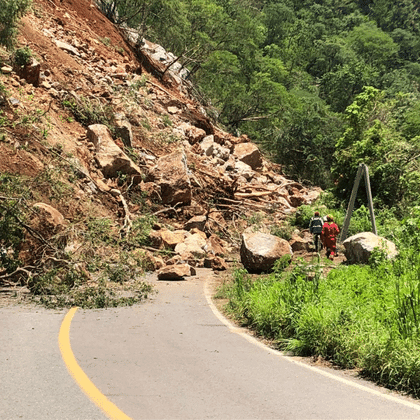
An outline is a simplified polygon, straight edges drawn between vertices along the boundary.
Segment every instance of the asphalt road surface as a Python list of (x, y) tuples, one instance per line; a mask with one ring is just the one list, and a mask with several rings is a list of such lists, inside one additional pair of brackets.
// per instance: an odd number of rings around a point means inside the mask
[[(348, 373), (310, 365), (301, 359), (286, 357), (260, 343), (245, 331), (230, 324), (217, 312), (209, 297), (208, 283), (212, 273), (202, 269), (196, 278), (180, 282), (155, 282), (159, 292), (148, 301), (134, 307), (86, 311), (79, 309), (71, 320), (70, 333), (71, 348), (79, 366), (102, 395), (120, 410), (126, 418), (140, 419), (420, 419), (420, 405), (417, 401), (397, 395), (356, 378)], [(0, 420), (17, 419), (87, 419), (123, 418), (108, 413), (89, 393), (84, 393), (67, 369), (60, 352), (58, 334), (67, 311), (47, 311), (36, 307), (0, 307), (0, 389), (1, 395)]]

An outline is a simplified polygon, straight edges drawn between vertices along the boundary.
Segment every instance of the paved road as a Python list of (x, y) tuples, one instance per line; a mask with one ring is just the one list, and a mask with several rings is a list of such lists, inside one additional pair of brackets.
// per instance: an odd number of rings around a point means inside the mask
[[(255, 343), (254, 339), (239, 329), (227, 325), (222, 317), (216, 316), (205, 294), (205, 275), (201, 272), (199, 278), (182, 282), (158, 282), (159, 293), (151, 300), (135, 307), (88, 311), (78, 310), (72, 320), (70, 337), (72, 349), (81, 368), (107, 398), (132, 419), (420, 419), (420, 405), (407, 398), (399, 399), (380, 389), (342, 373), (308, 366)], [(0, 310), (0, 332), (2, 339), (0, 389), (5, 406), (0, 408), (0, 419), (99, 419), (104, 417), (101, 411), (81, 392), (68, 374), (58, 350), (57, 335), (64, 313), (12, 311), (8, 308)], [(14, 356), (16, 346), (21, 347)]]
[(41, 308), (28, 306), (10, 306), (0, 308), (0, 420), (6, 420), (25, 419), (30, 420), (70, 420), (85, 419), (93, 420), (106, 419), (102, 412), (87, 398), (69, 374), (62, 360), (58, 346), (58, 333), (65, 311), (49, 311)]

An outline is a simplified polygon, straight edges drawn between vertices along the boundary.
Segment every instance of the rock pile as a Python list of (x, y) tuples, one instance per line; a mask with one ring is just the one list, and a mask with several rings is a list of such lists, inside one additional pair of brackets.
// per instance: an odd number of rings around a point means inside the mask
[[(134, 220), (141, 216), (140, 206), (131, 200), (130, 193), (136, 188), (149, 204), (160, 207), (155, 213), (163, 218), (150, 235), (151, 250), (171, 250), (172, 257), (165, 261), (160, 257), (151, 258), (153, 267), (160, 270), (160, 278), (177, 278), (193, 274), (193, 266), (204, 266), (219, 270), (227, 268), (226, 260), (241, 252), (242, 262), (251, 271), (267, 270), (278, 255), (292, 250), (287, 242), (271, 236), (241, 236), (252, 218), (261, 213), (277, 224), (299, 206), (315, 202), (321, 189), (310, 189), (282, 175), (281, 167), (267, 160), (256, 145), (245, 135), (235, 137), (214, 124), (190, 93), (190, 83), (185, 80), (185, 72), (163, 48), (145, 40), (139, 42), (126, 34), (124, 39), (117, 28), (105, 19), (96, 8), (83, 0), (78, 1), (84, 6), (75, 11), (69, 2), (43, 2), (43, 17), (32, 14), (24, 19), (22, 38), (38, 56), (41, 62), (33, 62), (29, 74), (3, 65), (2, 71), (10, 75), (8, 86), (12, 93), (24, 88), (24, 92), (35, 97), (40, 104), (47, 104), (51, 124), (48, 142), (63, 142), (65, 151), (72, 153), (72, 161), (79, 174), (78, 199), (105, 192), (119, 210), (117, 216), (127, 233)], [(64, 116), (68, 109), (93, 113), (103, 112), (108, 120), (86, 124), (82, 118), (72, 123), (70, 135)], [(298, 249), (305, 241), (295, 237), (291, 244)], [(16, 107), (25, 111), (26, 106), (21, 96)], [(95, 32), (100, 27), (106, 37)], [(101, 21), (97, 28), (91, 23), (95, 21)]]

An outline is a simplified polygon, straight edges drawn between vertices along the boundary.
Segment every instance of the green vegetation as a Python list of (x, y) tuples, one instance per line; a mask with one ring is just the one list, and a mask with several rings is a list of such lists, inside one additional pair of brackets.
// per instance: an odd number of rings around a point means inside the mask
[(19, 18), (25, 14), (31, 3), (31, 0), (2, 0), (0, 11), (0, 44), (4, 45), (7, 47), (12, 47), (15, 42), (15, 38), (17, 31), (18, 22)]
[(276, 347), (297, 355), (321, 357), (343, 368), (359, 368), (362, 374), (388, 387), (420, 396), (418, 349), (420, 342), (418, 323), (420, 312), (420, 281), (418, 276), (420, 261), (417, 255), (404, 254), (393, 263), (385, 260), (380, 254), (373, 256), (371, 266), (347, 266), (330, 272), (326, 278), (321, 277), (322, 268), (315, 263), (309, 266), (302, 262), (295, 265), (292, 271), (285, 274), (281, 265), (271, 275), (252, 282), (244, 271), (236, 271), (233, 285), (226, 286), (219, 296), (230, 298), (227, 308), (242, 324), (254, 329), (257, 333), (273, 340)]
[(115, 132), (115, 125), (114, 127), (115, 118), (113, 110), (111, 106), (102, 104), (99, 100), (90, 99), (82, 96), (78, 97), (74, 97), (69, 95), (69, 97), (62, 102), (64, 108), (68, 109), (73, 113), (75, 120), (86, 126), (93, 124), (102, 124), (107, 126), (114, 135)]
[(24, 66), (30, 63), (32, 59), (33, 54), (29, 47), (23, 47), (25, 48), (20, 48), (15, 51), (13, 55), (13, 60), (16, 65), (20, 67)]
[[(332, 266), (327, 259), (318, 257), (307, 263), (299, 259), (290, 264), (290, 258), (278, 260), (271, 275), (253, 278), (244, 270), (236, 270), (232, 281), (223, 285), (215, 298), (228, 298), (225, 310), (243, 325), (249, 327), (272, 342), (278, 348), (296, 355), (321, 357), (343, 368), (358, 369), (365, 376), (387, 387), (409, 393), (416, 397), (420, 397), (418, 349), (420, 344), (420, 259), (418, 250), (420, 245), (420, 207), (413, 207), (403, 220), (398, 221), (390, 215), (379, 215), (380, 234), (391, 239), (399, 246), (399, 256), (393, 260), (388, 260), (383, 252), (378, 249), (374, 251), (367, 265)], [(360, 207), (355, 211), (350, 228), (355, 233), (371, 229), (366, 207)], [(288, 222), (288, 226), (306, 227), (315, 208), (304, 205)], [(338, 220), (340, 214), (336, 209)]]
[[(145, 254), (140, 252), (136, 248), (147, 243), (148, 233), (155, 220), (152, 216), (139, 218), (133, 222), (133, 230), (122, 239), (118, 228), (111, 219), (94, 217), (90, 212), (79, 214), (73, 223), (56, 229), (51, 225), (43, 223), (36, 208), (31, 205), (46, 196), (58, 208), (65, 205), (73, 194), (71, 179), (74, 175), (66, 160), (47, 166), (36, 178), (28, 178), (7, 174), (0, 174), (0, 254), (1, 280), (7, 283), (10, 278), (13, 284), (26, 285), (32, 293), (33, 300), (49, 308), (75, 306), (87, 308), (100, 308), (114, 306), (131, 305), (144, 299), (153, 291), (150, 285), (141, 280), (144, 271), (150, 268)], [(25, 267), (20, 257), (22, 252), (27, 252), (30, 246), (30, 263)]]
[[(4, 85), (0, 82), (0, 107), (6, 100), (7, 94), (7, 90)], [(4, 126), (6, 121), (5, 120), (3, 116), (2, 118), (2, 112), (0, 109), (0, 127)]]

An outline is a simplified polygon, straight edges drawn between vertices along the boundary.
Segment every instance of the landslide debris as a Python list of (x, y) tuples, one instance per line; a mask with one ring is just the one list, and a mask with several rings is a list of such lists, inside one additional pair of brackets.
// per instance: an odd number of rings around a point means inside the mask
[[(170, 272), (194, 274), (194, 267), (206, 267), (224, 271), (232, 261), (238, 263), (241, 234), (247, 229), (275, 232), (300, 205), (315, 202), (321, 189), (310, 189), (284, 176), (279, 165), (271, 163), (246, 135), (236, 137), (226, 132), (213, 121), (193, 94), (193, 86), (183, 78), (182, 70), (174, 66), (165, 71), (173, 56), (161, 47), (146, 40), (139, 42), (128, 29), (116, 27), (102, 15), (94, 3), (84, 0), (35, 0), (32, 11), (23, 18), (19, 41), (20, 48), (29, 48), (33, 55), (26, 65), (16, 65), (7, 51), (0, 50), (0, 86), (4, 86), (0, 108), (0, 207), (2, 220), (0, 285), (37, 295), (39, 300), (51, 306), (77, 305), (90, 307), (129, 304), (146, 296), (151, 288), (141, 280), (145, 270), (160, 270), (164, 279)], [(294, 250), (309, 249), (310, 238), (295, 235), (290, 243)]]

